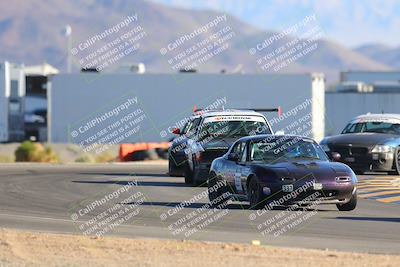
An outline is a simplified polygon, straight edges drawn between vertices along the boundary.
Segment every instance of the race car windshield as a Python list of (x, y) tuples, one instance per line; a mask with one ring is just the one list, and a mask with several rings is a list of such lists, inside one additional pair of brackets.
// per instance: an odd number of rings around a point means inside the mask
[(348, 124), (342, 132), (342, 134), (357, 133), (378, 133), (391, 134), (400, 135), (400, 124), (398, 124), (386, 122), (372, 121), (374, 122), (366, 122), (352, 123)]
[(268, 163), (273, 163), (285, 161), (308, 160), (318, 160), (327, 161), (328, 159), (326, 155), (319, 145), (309, 140), (293, 139), (280, 141), (279, 139), (270, 141), (266, 140), (255, 142), (250, 144), (250, 161), (258, 161)]
[(263, 134), (271, 134), (269, 128), (265, 122), (255, 121), (223, 121), (219, 122), (209, 122), (204, 124), (200, 134), (202, 139), (209, 137), (218, 138), (227, 138), (231, 137), (236, 138), (250, 135)]

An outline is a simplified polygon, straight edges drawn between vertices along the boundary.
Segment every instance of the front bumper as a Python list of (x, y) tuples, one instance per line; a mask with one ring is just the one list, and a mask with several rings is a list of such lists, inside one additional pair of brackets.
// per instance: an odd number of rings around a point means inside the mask
[(270, 194), (265, 194), (264, 196), (268, 203), (272, 203), (275, 205), (290, 205), (299, 203), (307, 205), (314, 204), (344, 204), (350, 201), (350, 200), (357, 190), (356, 184), (352, 181), (343, 183), (334, 182), (328, 183), (322, 183), (322, 189), (315, 189), (313, 185), (313, 181), (309, 181), (305, 182), (297, 182), (293, 184), (293, 192), (283, 192), (283, 186), (289, 184), (284, 182), (280, 182), (272, 184), (262, 184), (263, 187), (270, 188), (262, 191), (270, 191)]
[(393, 171), (394, 153), (367, 153), (369, 154), (362, 155), (344, 156), (340, 161), (350, 166), (353, 170), (368, 171)]

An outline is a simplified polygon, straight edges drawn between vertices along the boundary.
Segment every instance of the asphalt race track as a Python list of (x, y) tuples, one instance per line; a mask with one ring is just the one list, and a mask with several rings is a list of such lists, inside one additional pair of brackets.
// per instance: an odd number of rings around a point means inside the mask
[[(396, 203), (396, 190), (400, 191), (397, 184), (389, 181), (396, 181), (400, 177), (381, 175), (369, 175), (359, 176), (361, 189), (365, 188), (370, 191), (359, 193), (368, 197), (376, 197), (380, 190), (373, 191), (374, 184), (389, 188), (391, 201), (360, 198), (358, 208), (351, 212), (339, 212), (335, 206), (319, 206), (315, 209), (286, 211), (281, 209), (268, 211), (263, 214), (248, 210), (245, 203), (235, 202), (230, 204), (227, 210), (214, 210), (204, 206), (209, 201), (204, 196), (205, 187), (194, 188), (185, 186), (182, 178), (166, 176), (167, 166), (163, 163), (136, 163), (132, 164), (111, 164), (87, 165), (83, 164), (61, 165), (42, 165), (20, 164), (0, 165), (0, 227), (23, 229), (38, 231), (94, 235), (98, 233), (133, 238), (137, 237), (187, 239), (214, 241), (249, 243), (257, 239), (264, 245), (268, 245), (309, 248), (378, 253), (400, 253), (400, 205)], [(272, 229), (269, 234), (261, 233), (265, 224)], [(290, 226), (279, 224), (286, 220), (292, 219)], [(198, 232), (187, 232), (192, 228), (197, 228)], [(184, 228), (189, 223), (191, 227)], [(271, 228), (272, 224), (278, 227)]]

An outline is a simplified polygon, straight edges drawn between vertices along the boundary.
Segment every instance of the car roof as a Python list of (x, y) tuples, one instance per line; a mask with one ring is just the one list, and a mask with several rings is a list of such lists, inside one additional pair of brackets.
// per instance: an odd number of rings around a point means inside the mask
[(398, 121), (400, 124), (400, 114), (386, 113), (388, 114), (366, 114), (360, 115), (352, 119), (350, 122), (361, 120), (371, 120), (371, 121), (375, 120), (379, 121), (380, 120), (385, 120)]
[(248, 140), (255, 141), (259, 141), (268, 138), (277, 139), (282, 138), (293, 139), (297, 138), (304, 139), (311, 141), (315, 141), (311, 138), (297, 135), (283, 135), (265, 134), (261, 134), (263, 135), (259, 135), (249, 136), (243, 137), (238, 140), (243, 141), (250, 141)]
[(239, 115), (244, 116), (242, 115), (253, 116), (260, 116), (265, 117), (262, 114), (253, 110), (249, 110), (231, 109), (227, 109), (225, 110), (209, 110), (201, 111), (203, 110), (197, 111), (195, 112), (192, 117), (194, 118), (197, 117), (205, 117), (220, 116)]

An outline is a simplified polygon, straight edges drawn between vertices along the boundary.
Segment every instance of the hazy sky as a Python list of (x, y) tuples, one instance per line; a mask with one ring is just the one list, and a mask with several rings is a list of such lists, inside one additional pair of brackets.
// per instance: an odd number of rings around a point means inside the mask
[(310, 14), (315, 13), (319, 19), (319, 23), (328, 38), (337, 41), (346, 46), (352, 47), (367, 43), (378, 43), (387, 44), (393, 46), (400, 46), (400, 0), (151, 0), (153, 1), (175, 6), (199, 9), (212, 9), (227, 12), (238, 17), (242, 20), (263, 29), (276, 30), (283, 29)]

